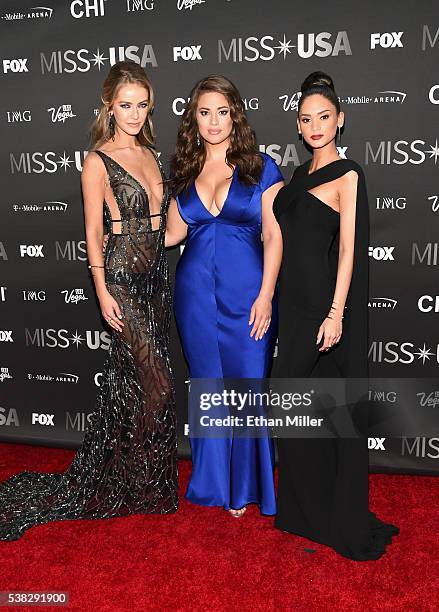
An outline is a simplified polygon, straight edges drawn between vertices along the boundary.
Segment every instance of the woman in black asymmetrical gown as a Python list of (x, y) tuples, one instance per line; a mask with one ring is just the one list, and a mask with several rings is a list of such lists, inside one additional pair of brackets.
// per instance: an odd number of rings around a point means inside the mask
[[(323, 73), (313, 73), (304, 81), (298, 111), (298, 129), (307, 144), (313, 148), (313, 158), (297, 168), (290, 183), (278, 192), (274, 205), (274, 211), (280, 225), (284, 242), (283, 261), (280, 275), (279, 318), (279, 349), (272, 376), (282, 378), (326, 377), (366, 378), (368, 374), (367, 356), (368, 248), (369, 227), (367, 193), (362, 168), (353, 161), (339, 158), (335, 143), (336, 134), (345, 122), (331, 78)], [(377, 560), (385, 551), (385, 547), (399, 531), (396, 527), (384, 523), (368, 510), (368, 456), (367, 439), (320, 439), (278, 438), (279, 466), (278, 511), (275, 526), (279, 529), (300, 535), (333, 548), (342, 555), (354, 560)]]

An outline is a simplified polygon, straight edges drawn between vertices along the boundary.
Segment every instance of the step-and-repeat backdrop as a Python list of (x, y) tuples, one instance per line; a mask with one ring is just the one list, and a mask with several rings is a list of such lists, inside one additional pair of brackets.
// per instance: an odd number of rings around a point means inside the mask
[[(1, 137), (0, 276), (0, 439), (78, 447), (88, 422), (110, 341), (109, 331), (101, 320), (87, 267), (79, 173), (88, 147), (88, 130), (99, 105), (101, 86), (111, 64), (126, 57), (142, 64), (156, 88), (155, 126), (158, 134), (157, 147), (166, 168), (174, 146), (176, 131), (191, 88), (198, 79), (214, 72), (226, 75), (239, 86), (261, 150), (272, 156), (288, 181), (295, 167), (310, 157), (297, 140), (295, 122), (300, 83), (309, 72), (322, 69), (333, 76), (347, 121), (338, 153), (362, 164), (367, 177), (372, 223), (370, 254), (370, 364), (373, 377), (436, 377), (439, 371), (439, 73), (439, 15), (434, 0), (413, 4), (396, 1), (360, 3), (318, 0), (311, 4), (270, 0), (45, 0), (40, 7), (29, 0), (1, 1), (0, 111)], [(439, 473), (439, 438), (370, 440), (372, 469), (408, 472)], [(188, 456), (186, 389), (187, 373), (175, 328), (172, 335), (172, 356), (176, 380), (181, 456)], [(439, 411), (439, 387), (427, 383), (414, 402), (415, 409)], [(377, 398), (391, 404), (399, 398), (386, 386), (386, 393), (376, 389)], [(177, 248), (168, 254), (172, 271), (180, 253)]]

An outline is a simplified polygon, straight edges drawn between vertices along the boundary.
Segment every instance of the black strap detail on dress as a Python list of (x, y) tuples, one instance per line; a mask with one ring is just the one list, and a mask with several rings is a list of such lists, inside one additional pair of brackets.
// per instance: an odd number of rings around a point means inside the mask
[(308, 159), (302, 166), (297, 167), (289, 184), (285, 186), (278, 192), (273, 205), (273, 211), (277, 220), (279, 220), (289, 206), (292, 200), (300, 194), (327, 182), (330, 182), (339, 178), (351, 170), (356, 171), (359, 176), (359, 183), (364, 182), (364, 175), (361, 166), (352, 160), (346, 159), (336, 160), (324, 166), (309, 175), (308, 170), (313, 159)]

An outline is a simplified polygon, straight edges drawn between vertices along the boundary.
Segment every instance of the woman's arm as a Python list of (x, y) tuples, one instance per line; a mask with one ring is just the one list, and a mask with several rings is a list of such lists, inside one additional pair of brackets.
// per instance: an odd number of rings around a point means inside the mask
[(354, 257), (356, 208), (358, 175), (355, 171), (349, 171), (340, 178), (339, 193), (340, 215), (339, 254), (336, 285), (332, 305), (327, 317), (320, 327), (317, 338), (317, 345), (324, 336), (323, 346), (318, 350), (323, 351), (329, 349), (332, 345), (340, 340), (342, 332), (342, 319), (352, 277)]
[(169, 247), (177, 245), (185, 239), (187, 235), (187, 225), (182, 218), (179, 211), (176, 200), (172, 197), (168, 212), (165, 239), (165, 247)]
[(92, 152), (87, 155), (84, 162), (81, 177), (84, 207), (87, 254), (90, 268), (103, 316), (114, 329), (121, 331), (123, 324), (120, 320), (122, 315), (118, 304), (108, 291), (105, 283), (104, 264), (102, 249), (104, 231), (103, 230), (103, 204), (104, 200), (106, 171), (98, 155)]
[(280, 181), (265, 190), (262, 196), (262, 230), (264, 253), (263, 278), (258, 296), (253, 305), (250, 314), (249, 325), (253, 325), (250, 335), (251, 337), (255, 336), (255, 340), (261, 339), (268, 329), (271, 321), (271, 316), (272, 308), (271, 304), (281, 263), (283, 246), (281, 231), (273, 212), (273, 202), (279, 190), (284, 186), (284, 182)]

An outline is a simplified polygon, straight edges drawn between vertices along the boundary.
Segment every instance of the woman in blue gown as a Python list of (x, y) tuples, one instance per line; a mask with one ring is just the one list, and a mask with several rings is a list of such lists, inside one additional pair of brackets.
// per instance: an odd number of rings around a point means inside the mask
[[(242, 100), (235, 86), (226, 77), (212, 76), (199, 82), (191, 92), (190, 101), (183, 116), (172, 166), (172, 182), (176, 200), (171, 202), (165, 245), (170, 246), (188, 238), (176, 271), (174, 304), (176, 320), (191, 378), (263, 378), (269, 375), (277, 327), (277, 309), (275, 287), (282, 254), (282, 238), (272, 210), (273, 200), (283, 183), (283, 178), (272, 158), (258, 152), (254, 134), (247, 122)], [(207, 506), (222, 506), (236, 516), (241, 516), (247, 504), (257, 503), (262, 514), (276, 514), (273, 473), (274, 467), (273, 443), (267, 432), (266, 437), (190, 438), (193, 469), (186, 496), (191, 502)]]

